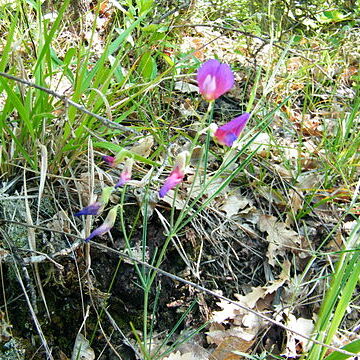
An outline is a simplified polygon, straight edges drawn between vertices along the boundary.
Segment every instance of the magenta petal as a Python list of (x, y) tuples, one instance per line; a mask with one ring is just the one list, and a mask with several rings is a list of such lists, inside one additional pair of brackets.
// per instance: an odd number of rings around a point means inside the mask
[(219, 144), (225, 145), (231, 147), (235, 140), (237, 139), (244, 128), (250, 116), (250, 113), (245, 113), (240, 116), (235, 118), (229, 122), (219, 127), (215, 132), (214, 136), (216, 140)]
[(90, 241), (93, 237), (102, 235), (109, 231), (109, 230), (113, 227), (108, 224), (103, 224), (97, 228), (93, 231), (91, 233), (85, 240), (85, 242), (86, 242)]
[(98, 215), (100, 209), (102, 205), (100, 202), (96, 202), (82, 209), (78, 212), (74, 214), (74, 216), (91, 215)]
[(102, 159), (104, 161), (110, 166), (114, 166), (115, 158), (116, 157), (110, 156), (103, 156)]
[(200, 92), (206, 100), (210, 101), (216, 99), (228, 91), (233, 87), (234, 81), (234, 76), (229, 65), (225, 64), (221, 64), (218, 60), (212, 59), (204, 63), (198, 70), (197, 75), (197, 79)]
[(164, 184), (161, 188), (159, 192), (160, 199), (161, 198), (163, 198), (167, 193), (170, 190), (180, 183), (181, 183), (184, 177), (184, 173), (182, 172), (178, 166), (170, 173), (170, 174), (168, 178), (166, 180)]

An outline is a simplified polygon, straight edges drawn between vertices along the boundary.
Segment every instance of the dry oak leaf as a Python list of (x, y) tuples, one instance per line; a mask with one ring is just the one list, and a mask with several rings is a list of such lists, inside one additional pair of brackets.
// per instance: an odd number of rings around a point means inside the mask
[[(235, 304), (221, 300), (218, 304), (223, 310), (213, 312), (212, 323), (207, 333), (207, 339), (208, 343), (219, 345), (224, 342), (230, 337), (238, 338), (246, 342), (250, 342), (254, 339), (265, 324), (264, 320), (255, 314), (247, 311), (246, 309), (241, 308)], [(282, 265), (283, 269), (278, 279), (271, 282), (267, 286), (259, 287), (254, 287), (251, 292), (245, 295), (234, 294), (238, 301), (238, 304), (247, 308), (260, 310), (257, 308), (259, 299), (268, 299), (267, 295), (274, 293), (279, 287), (283, 286), (285, 282), (289, 280), (290, 274), (290, 267), (291, 265), (289, 261), (285, 261)], [(258, 307), (266, 308), (267, 306), (263, 304)], [(221, 324), (230, 325), (227, 329)], [(261, 300), (265, 303), (270, 300)]]
[(222, 310), (214, 312), (211, 321), (220, 324), (229, 322), (229, 320), (233, 320), (236, 316), (241, 314), (243, 310), (241, 309), (236, 305), (232, 303), (230, 303), (224, 300), (222, 300), (216, 304), (223, 309)]
[(129, 149), (132, 153), (139, 155), (146, 158), (150, 155), (152, 148), (154, 144), (154, 140), (153, 136), (148, 136), (139, 140), (138, 144), (135, 145)]
[(79, 333), (76, 338), (71, 358), (71, 360), (77, 360), (75, 359), (86, 360), (94, 360), (95, 358), (95, 354), (94, 350), (90, 347), (90, 344), (88, 340), (80, 333)]
[[(291, 264), (287, 259), (282, 265), (282, 271), (279, 276), (279, 278), (272, 281), (267, 285), (262, 287), (253, 287), (251, 291), (247, 295), (234, 294), (239, 304), (245, 307), (253, 309), (256, 307), (258, 300), (264, 298), (265, 296), (274, 292), (279, 288), (284, 285), (285, 282), (289, 280), (290, 276), (290, 270)], [(241, 316), (248, 313), (246, 310), (242, 309), (238, 306), (236, 304), (230, 303), (224, 300), (222, 300), (216, 304), (223, 309), (219, 311), (214, 311), (212, 315), (212, 322), (220, 324), (222, 323), (226, 324), (230, 321), (235, 324), (243, 324), (245, 320), (241, 319), (239, 323), (237, 317)]]
[(266, 239), (269, 243), (267, 254), (269, 264), (273, 266), (277, 263), (277, 257), (282, 255), (285, 259), (286, 251), (290, 249), (299, 248), (301, 240), (298, 234), (294, 231), (288, 228), (286, 224), (282, 222), (278, 222), (276, 217), (269, 215), (260, 215), (258, 226), (260, 231), (268, 233)]
[[(287, 358), (296, 358), (302, 353), (307, 351), (308, 347), (308, 340), (305, 339), (287, 330), (287, 340), (285, 349), (282, 355), (283, 355)], [(314, 326), (313, 320), (309, 319), (301, 318), (297, 318), (292, 314), (288, 314), (286, 323), (287, 327), (291, 329), (300, 333), (305, 336), (311, 337)]]
[(240, 352), (247, 353), (250, 348), (254, 344), (255, 340), (249, 341), (244, 340), (240, 338), (232, 336), (228, 336), (230, 337), (225, 338), (214, 351), (211, 356), (211, 359), (218, 360), (240, 360), (244, 358), (240, 355), (236, 355), (235, 351)]
[(262, 325), (261, 319), (257, 317), (253, 314), (254, 318), (249, 322), (253, 321), (253, 327), (247, 328), (240, 326), (232, 326), (228, 329), (224, 329), (226, 328), (220, 324), (215, 323), (210, 326), (209, 331), (206, 332), (207, 338), (207, 342), (210, 344), (214, 344), (219, 345), (229, 337), (235, 337), (241, 339), (245, 341), (250, 341), (254, 339), (260, 329)]
[(240, 210), (244, 209), (247, 205), (251, 204), (251, 201), (239, 193), (233, 193), (228, 196), (223, 203), (220, 209), (221, 210), (225, 212), (226, 212), (227, 217), (230, 218), (234, 215), (238, 214)]

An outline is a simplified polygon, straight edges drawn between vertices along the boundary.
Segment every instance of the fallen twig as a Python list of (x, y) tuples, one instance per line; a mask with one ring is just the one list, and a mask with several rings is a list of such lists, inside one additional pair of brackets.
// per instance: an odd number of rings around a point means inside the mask
[(20, 78), (0, 71), (0, 76), (4, 77), (8, 79), (12, 80), (40, 90), (45, 92), (59, 99), (66, 105), (70, 105), (76, 108), (82, 112), (95, 118), (102, 122), (103, 125), (107, 127), (121, 130), (125, 132), (129, 132), (137, 134), (141, 134), (135, 130), (130, 127), (125, 126), (112, 121), (100, 115), (94, 113), (88, 110), (83, 106), (52, 90)]

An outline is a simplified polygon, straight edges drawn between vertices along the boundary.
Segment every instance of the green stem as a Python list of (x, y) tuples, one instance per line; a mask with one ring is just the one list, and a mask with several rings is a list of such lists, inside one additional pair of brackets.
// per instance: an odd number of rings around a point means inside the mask
[[(208, 161), (209, 148), (210, 140), (210, 134), (209, 129), (207, 132), (205, 144), (204, 157), (204, 162), (203, 183), (207, 182), (206, 181), (206, 172)], [(209, 115), (207, 119), (207, 124), (205, 125), (209, 126), (213, 118), (214, 110), (214, 106), (215, 102), (214, 101), (209, 104), (209, 110), (208, 108)]]
[[(166, 251), (171, 239), (175, 236), (176, 232), (172, 231), (167, 236), (165, 242), (163, 246), (156, 262), (156, 267), (160, 267), (161, 264), (165, 256)], [(202, 119), (201, 124), (202, 129), (206, 126), (204, 125), (209, 125), (213, 117), (214, 105), (214, 101), (209, 102), (207, 111)], [(196, 145), (201, 134), (201, 131), (198, 131), (193, 140), (192, 145), (189, 151), (190, 153), (190, 158), (193, 151)], [(148, 286), (150, 288), (157, 274), (154, 270), (149, 276), (149, 281)], [(207, 153), (203, 163), (207, 163), (208, 155), (207, 157)], [(207, 131), (208, 136), (209, 138), (209, 131)], [(175, 225), (175, 229), (179, 226)], [(207, 145), (209, 143), (207, 140)], [(208, 145), (207, 148), (208, 151)]]

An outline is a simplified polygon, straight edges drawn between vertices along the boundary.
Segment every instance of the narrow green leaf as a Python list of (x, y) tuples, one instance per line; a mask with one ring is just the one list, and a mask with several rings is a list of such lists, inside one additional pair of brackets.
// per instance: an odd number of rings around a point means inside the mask
[(29, 110), (25, 108), (20, 98), (8, 85), (6, 80), (0, 77), (0, 81), (2, 85), (7, 93), (9, 98), (8, 98), (14, 105), (20, 116), (20, 117), (24, 122), (29, 132), (30, 136), (34, 139), (35, 137), (35, 133), (31, 122), (30, 121), (29, 114)]
[(17, 14), (13, 17), (9, 31), (7, 36), (6, 43), (3, 49), (2, 48), (0, 63), (0, 71), (4, 73), (5, 68), (8, 63), (8, 60), (11, 53), (11, 48), (13, 41), (14, 33), (18, 22), (18, 18)]
[(70, 0), (65, 0), (58, 13), (58, 15), (51, 28), (48, 35), (47, 34), (46, 39), (41, 51), (38, 57), (35, 67), (34, 72), (36, 72), (39, 67), (42, 63), (42, 60), (49, 49), (50, 48), (50, 44), (53, 38), (55, 33), (58, 29), (64, 13), (68, 7)]
[[(353, 353), (359, 353), (360, 351), (360, 339), (358, 339), (348, 344), (341, 348), (342, 350), (346, 350)], [(332, 353), (323, 360), (344, 360), (349, 358), (350, 356), (338, 352), (334, 352)]]
[(142, 56), (140, 61), (138, 65), (138, 71), (139, 73), (145, 81), (150, 81), (154, 79), (157, 75), (157, 65), (155, 60), (152, 56), (152, 52), (147, 52), (142, 55)]

